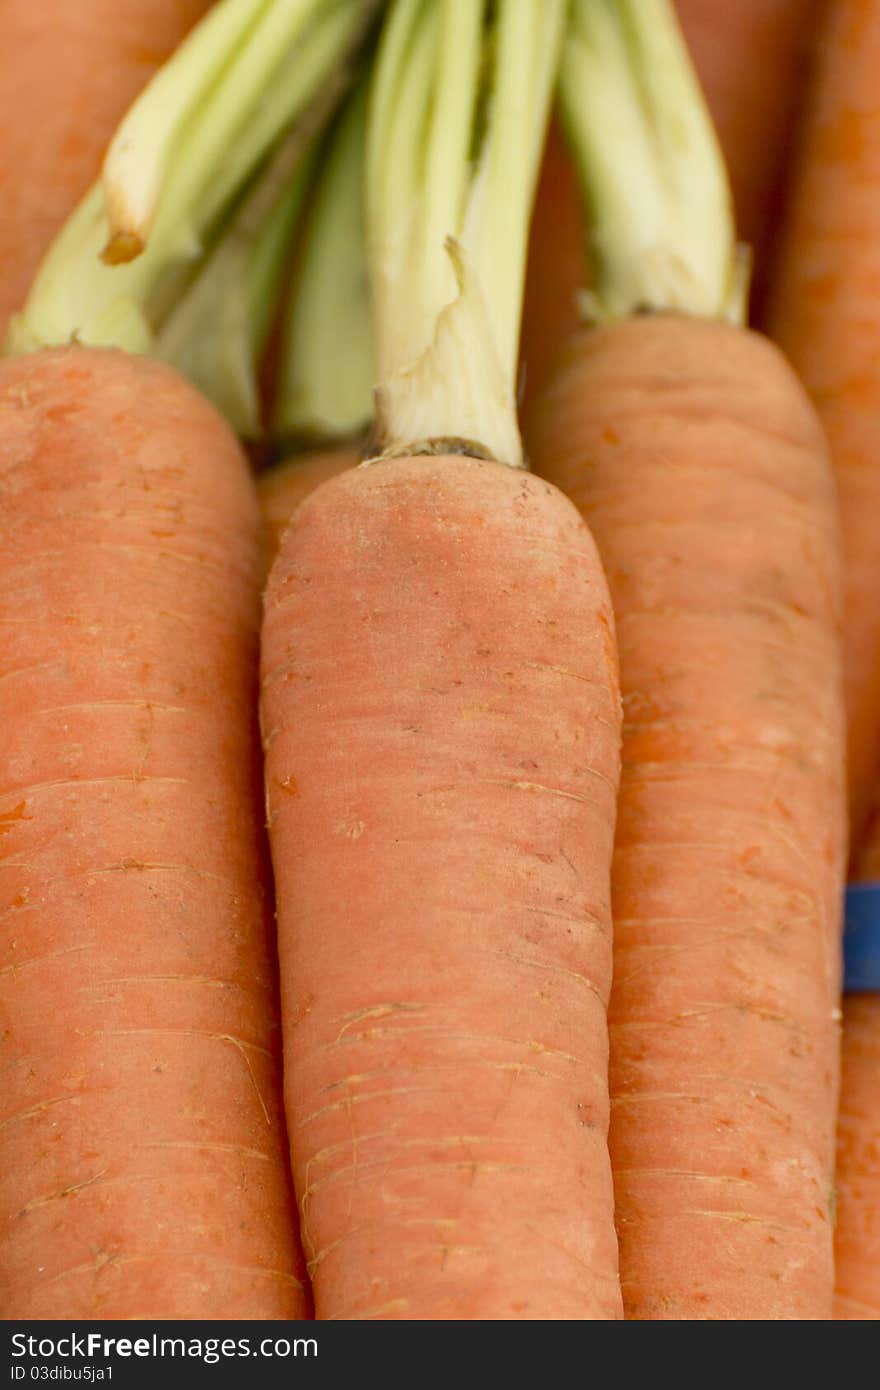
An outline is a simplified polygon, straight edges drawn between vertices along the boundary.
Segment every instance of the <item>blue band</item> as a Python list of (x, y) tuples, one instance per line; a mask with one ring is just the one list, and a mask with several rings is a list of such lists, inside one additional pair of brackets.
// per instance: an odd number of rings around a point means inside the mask
[(846, 894), (844, 947), (844, 988), (846, 992), (880, 991), (880, 882), (849, 884)]

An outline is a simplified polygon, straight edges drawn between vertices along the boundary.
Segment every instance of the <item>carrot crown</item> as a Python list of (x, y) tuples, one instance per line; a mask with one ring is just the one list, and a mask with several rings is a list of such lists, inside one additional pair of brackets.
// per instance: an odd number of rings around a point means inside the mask
[(41, 264), (25, 309), (12, 323), (8, 348), (15, 353), (74, 340), (155, 353), (162, 331), (217, 238), (241, 193), (287, 131), (304, 122), (310, 134), (328, 116), (343, 90), (337, 76), (341, 59), (354, 48), (375, 12), (377, 0), (219, 0), (131, 107), (107, 152), (102, 175), (67, 222)]
[(731, 195), (722, 153), (670, 0), (573, 0), (570, 26), (564, 44), (560, 81), (560, 102), (564, 125), (574, 154), (588, 214), (589, 250), (595, 285), (584, 297), (585, 316), (594, 323), (643, 311), (671, 310), (743, 322), (748, 279), (748, 259), (736, 245)]
[(379, 384), (376, 394), (377, 454), (395, 454), (447, 448), (487, 455), (514, 465), (522, 464), (514, 391), (528, 225), (566, 12), (566, 0), (392, 0), (380, 43), (370, 100), (367, 143), (368, 228)]
[(365, 162), (367, 88), (363, 81), (348, 101), (331, 133), (318, 184), (312, 198), (295, 277), (285, 314), (273, 433), (282, 440), (308, 443), (338, 441), (364, 433), (372, 418), (375, 371), (366, 243)]

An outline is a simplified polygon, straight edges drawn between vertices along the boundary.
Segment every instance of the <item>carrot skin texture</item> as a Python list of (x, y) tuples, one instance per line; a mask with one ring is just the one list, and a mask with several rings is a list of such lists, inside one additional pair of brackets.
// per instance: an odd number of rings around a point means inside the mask
[(338, 446), (296, 455), (260, 473), (257, 478), (257, 493), (262, 521), (264, 550), (267, 574), (278, 552), (283, 534), (306, 497), (319, 485), (359, 462), (361, 453), (353, 446)]
[(0, 717), (3, 936), (0, 961), (0, 1311), (8, 1318), (283, 1318), (303, 1316), (305, 1308), (281, 1108), (275, 967), (261, 819), (255, 707), (260, 574), (257, 508), (245, 461), (224, 422), (166, 366), (119, 353), (72, 348), (37, 354), (0, 364), (0, 496), (4, 518), (0, 615), (3, 645)]
[(51, 241), (99, 171), (105, 148), (126, 109), (208, 6), (210, 0), (38, 0), (3, 0), (0, 53), (0, 342), (5, 336), (8, 317), (23, 306), (32, 278)]
[(876, 98), (880, 69), (880, 5), (862, 0), (833, 0), (817, 50), (815, 79), (805, 119), (770, 307), (769, 331), (788, 355), (812, 395), (829, 441), (839, 490), (843, 536), (845, 588), (844, 661), (849, 728), (848, 751), (852, 844), (858, 846), (880, 762), (880, 571), (877, 561), (880, 507), (880, 397), (876, 368), (880, 345), (880, 132), (876, 116)]
[(612, 1117), (610, 1135), (625, 1312), (632, 1319), (830, 1318), (833, 1281), (830, 1201), (837, 1088), (840, 901), (844, 855), (843, 730), (836, 623), (839, 557), (832, 484), (820, 431), (803, 392), (779, 353), (759, 336), (719, 323), (655, 315), (582, 334), (532, 421), (529, 443), (533, 465), (574, 499), (596, 538), (614, 600), (624, 708), (623, 761), (612, 884), (615, 963), (610, 1013)]
[(262, 645), (262, 708), (271, 843), (278, 898), (287, 1117), (304, 1242), (319, 1319), (613, 1319), (621, 1314), (607, 1131), (608, 1113), (606, 1007), (611, 965), (609, 875), (619, 757), (619, 702), (610, 603), (593, 545), (576, 511), (549, 485), (506, 465), (460, 457), (385, 460), (340, 475), (307, 498), (286, 534), (269, 582)]

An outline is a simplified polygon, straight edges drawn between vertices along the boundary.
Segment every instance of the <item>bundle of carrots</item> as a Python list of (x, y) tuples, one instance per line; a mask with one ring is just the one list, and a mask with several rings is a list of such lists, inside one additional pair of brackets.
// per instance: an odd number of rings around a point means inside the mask
[(0, 8), (0, 110), (30, 105), (51, 116), (0, 123), (0, 328), (0, 490), (4, 520), (1, 701), (0, 1316), (7, 1319), (880, 1320), (880, 584), (877, 567), (880, 318), (874, 244), (880, 241), (880, 139), (871, 120), (880, 67), (880, 0), (146, 0), (61, 6), (57, 73), (27, 5)]

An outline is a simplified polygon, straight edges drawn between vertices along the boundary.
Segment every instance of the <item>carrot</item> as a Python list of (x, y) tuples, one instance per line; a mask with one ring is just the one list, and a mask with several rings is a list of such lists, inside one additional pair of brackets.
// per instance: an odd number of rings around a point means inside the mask
[[(620, 1314), (607, 1142), (607, 995), (610, 979), (609, 874), (619, 746), (615, 656), (607, 591), (591, 540), (570, 502), (520, 469), (513, 395), (525, 230), (565, 9), (546, 0), (504, 0), (493, 8), (431, 0), (394, 0), (383, 31), (372, 92), (368, 144), (370, 242), (379, 371), (377, 460), (324, 483), (300, 506), (270, 576), (262, 638), (262, 706), (270, 835), (278, 898), (287, 1117), (294, 1177), (318, 1318), (397, 1319), (612, 1318)], [(472, 169), (474, 130), (482, 137)]]
[[(333, 111), (326, 94), (342, 95), (334, 70), (358, 45), (376, 9), (376, 0), (340, 0), (328, 9), (322, 0), (287, 0), (282, 4), (253, 0), (219, 0), (132, 106), (107, 149), (101, 173), (62, 228), (43, 259), (23, 309), (10, 323), (6, 348), (18, 353), (76, 340), (95, 346), (114, 346), (177, 358), (166, 342), (182, 303), (193, 298), (193, 281), (215, 264), (209, 253), (235, 213), (278, 143), (311, 135)], [(259, 253), (253, 275), (261, 283), (264, 267)], [(242, 331), (233, 317), (236, 345)]]
[(586, 268), (583, 219), (572, 161), (558, 125), (554, 123), (550, 128), (538, 185), (530, 234), (523, 309), (520, 388), (525, 412), (540, 393), (555, 366), (560, 344), (567, 341), (579, 324), (577, 296), (584, 283)]
[(270, 911), (257, 808), (253, 716), (259, 576), (256, 509), (244, 459), (221, 418), (168, 368), (139, 357), (90, 349), (58, 349), (0, 365), (0, 465), (7, 515), (1, 586), (4, 665), (0, 704), (5, 732), (2, 791), (4, 940), (0, 979), (3, 1047), (0, 1132), (0, 1309), (6, 1318), (297, 1318), (306, 1310), (284, 1152)]
[(875, 795), (872, 815), (869, 821), (868, 830), (864, 842), (860, 847), (855, 862), (856, 880), (861, 881), (880, 881), (880, 795)]
[(263, 526), (263, 542), (268, 568), (280, 549), (281, 539), (287, 527), (309, 494), (321, 484), (359, 462), (360, 452), (354, 447), (341, 446), (323, 451), (317, 450), (294, 456), (260, 474), (257, 480), (257, 491)]
[(573, 498), (594, 533), (609, 581), (617, 626), (624, 711), (623, 764), (612, 880), (615, 965), (610, 1012), (611, 1148), (625, 1313), (631, 1319), (821, 1319), (830, 1316), (833, 1279), (830, 1212), (837, 1075), (840, 903), (843, 859), (843, 725), (837, 640), (839, 561), (833, 488), (819, 424), (791, 368), (766, 340), (720, 318), (736, 317), (733, 233), (722, 167), (670, 6), (654, 0), (576, 1), (560, 79), (564, 108), (595, 212), (596, 284), (592, 306), (603, 321), (575, 339), (526, 436), (535, 468)]
[(841, 1098), (838, 1125), (836, 1184), (837, 1196), (837, 1221), (835, 1237), (836, 1291), (834, 1315), (837, 1320), (880, 1320), (880, 1110), (877, 1081), (880, 1070), (880, 994), (866, 992), (847, 995), (844, 1004)]
[(739, 0), (734, 6), (723, 0), (674, 0), (679, 18), (728, 167), (739, 233), (754, 250), (759, 277), (763, 281), (768, 242), (781, 212), (781, 195), (815, 25), (821, 6), (820, 0)]
[(880, 1074), (880, 996), (877, 992), (877, 947), (873, 952), (873, 969), (863, 937), (872, 930), (877, 941), (877, 913), (880, 902), (880, 801), (878, 797), (865, 840), (854, 861), (854, 883), (849, 896), (851, 924), (862, 937), (856, 959), (848, 955), (849, 989), (844, 1001), (841, 1092), (837, 1142), (837, 1219), (835, 1237), (836, 1288), (835, 1315), (836, 1320), (880, 1320), (880, 1106), (877, 1081)]
[(5, 335), (8, 316), (21, 307), (37, 265), (66, 217), (97, 174), (104, 149), (123, 112), (193, 24), (208, 8), (210, 0), (42, 0), (36, 5), (27, 0), (4, 0), (0, 52), (0, 182), (3, 193), (0, 219), (0, 341)]
[(817, 52), (817, 70), (805, 123), (770, 308), (769, 330), (791, 358), (812, 395), (830, 443), (840, 497), (843, 533), (845, 589), (844, 654), (847, 704), (850, 811), (853, 847), (858, 845), (880, 761), (880, 580), (876, 559), (880, 504), (878, 397), (874, 376), (880, 341), (880, 318), (876, 310), (876, 288), (880, 265), (880, 146), (874, 113), (880, 60), (880, 5), (863, 0), (833, 0)]
[[(817, 8), (816, 0), (675, 0), (680, 21), (728, 164), (740, 232), (754, 252), (756, 273), (752, 296), (753, 312), (763, 314), (772, 233), (781, 215), (782, 191)], [(531, 232), (523, 320), (523, 408), (528, 413), (548, 380), (562, 345), (574, 334), (579, 322), (577, 299), (585, 277), (584, 220), (571, 158), (555, 130), (547, 144)]]
[[(188, 277), (201, 266), (192, 228), (218, 233), (228, 194), (241, 191), (286, 122), (297, 120), (363, 15), (340, 5), (331, 19), (310, 13), (310, 0), (281, 7), (222, 0), (129, 111), (104, 163), (104, 184), (87, 195), (50, 249), (10, 337), (27, 350), (58, 337), (115, 341), (128, 353), (82, 347), (34, 352), (0, 366), (0, 463), (7, 513), (2, 621), (9, 628), (1, 693), (8, 732), (2, 782), (7, 931), (0, 977), (4, 1045), (0, 1137), (0, 1307), (7, 1318), (299, 1318), (307, 1309), (281, 1112), (276, 981), (263, 840), (257, 811), (256, 646), (262, 573), (255, 496), (244, 457), (220, 416), (172, 370), (134, 353), (155, 342), (168, 317), (167, 284), (181, 274), (181, 246), (187, 246)], [(235, 111), (248, 124), (234, 150), (221, 136), (235, 128)]]

